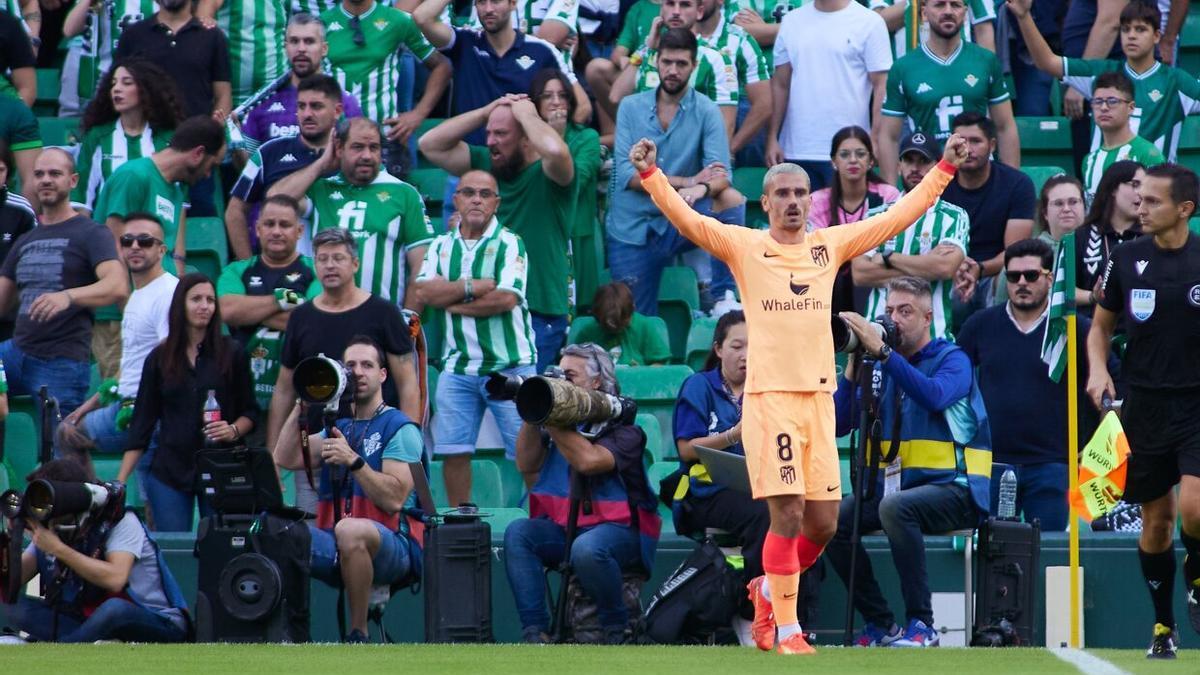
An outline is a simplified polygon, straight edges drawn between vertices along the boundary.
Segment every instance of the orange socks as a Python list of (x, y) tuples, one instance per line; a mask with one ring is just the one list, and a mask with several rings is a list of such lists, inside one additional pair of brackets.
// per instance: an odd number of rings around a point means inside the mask
[(777, 627), (797, 624), (797, 598), (801, 565), (798, 555), (799, 547), (798, 539), (808, 541), (802, 538), (787, 538), (768, 532), (765, 539), (763, 549), (763, 567), (767, 578), (774, 615)]

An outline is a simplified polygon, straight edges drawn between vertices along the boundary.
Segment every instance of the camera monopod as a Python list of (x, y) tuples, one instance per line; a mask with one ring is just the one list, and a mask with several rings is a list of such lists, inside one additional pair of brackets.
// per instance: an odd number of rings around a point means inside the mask
[(565, 543), (563, 559), (559, 567), (560, 575), (560, 591), (555, 607), (555, 613), (551, 638), (554, 643), (562, 643), (566, 641), (568, 619), (567, 612), (569, 587), (573, 577), (573, 569), (570, 563), (570, 552), (577, 534), (578, 518), (581, 509), (590, 514), (592, 510), (590, 494), (580, 495), (584, 491), (582, 479), (574, 469), (569, 469), (569, 507), (565, 538)]
[(850, 358), (855, 370), (856, 387), (861, 397), (859, 405), (860, 411), (859, 427), (856, 433), (851, 465), (853, 506), (850, 542), (850, 563), (846, 581), (847, 593), (845, 623), (843, 643), (846, 647), (853, 644), (855, 577), (862, 534), (862, 516), (863, 502), (874, 500), (878, 487), (878, 473), (881, 460), (888, 463), (894, 460), (899, 450), (900, 419), (899, 396), (894, 397), (895, 406), (888, 455), (881, 455), (881, 438), (882, 428), (878, 407), (879, 401), (876, 395), (874, 377), (875, 371), (874, 362), (865, 359), (862, 350), (853, 352)]
[(58, 422), (61, 421), (58, 398), (48, 395), (48, 386), (42, 385), (38, 391), (39, 408), (41, 412), (40, 427), (40, 440), (38, 456), (39, 465), (51, 461), (53, 457), (53, 446), (54, 432)]

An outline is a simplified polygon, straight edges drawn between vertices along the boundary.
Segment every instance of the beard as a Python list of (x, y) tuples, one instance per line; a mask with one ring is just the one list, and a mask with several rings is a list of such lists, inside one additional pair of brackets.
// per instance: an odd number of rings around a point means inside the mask
[(960, 24), (953, 30), (949, 32), (946, 32), (941, 29), (940, 23), (929, 23), (930, 31), (942, 39), (950, 39), (959, 34), (962, 29), (962, 25)]
[(189, 4), (191, 0), (160, 0), (159, 4), (161, 8), (169, 12), (174, 12), (183, 8)]
[(516, 179), (524, 168), (523, 158), (515, 152), (511, 155), (493, 160), (492, 171), (493, 176), (500, 182), (510, 182)]
[(1014, 294), (1009, 300), (1015, 308), (1022, 310), (1033, 310), (1041, 308), (1046, 304), (1046, 295), (1040, 295), (1035, 293), (1023, 298)]

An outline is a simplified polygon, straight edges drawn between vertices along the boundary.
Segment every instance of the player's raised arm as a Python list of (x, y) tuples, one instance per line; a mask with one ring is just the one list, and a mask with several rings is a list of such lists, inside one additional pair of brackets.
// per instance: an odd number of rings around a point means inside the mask
[(737, 249), (737, 235), (749, 232), (743, 228), (725, 225), (718, 220), (695, 212), (669, 183), (667, 177), (656, 167), (656, 146), (653, 141), (643, 138), (631, 147), (629, 158), (639, 176), (642, 186), (670, 222), (683, 236), (722, 261), (729, 263)]
[(843, 260), (849, 260), (877, 247), (902, 232), (916, 221), (938, 200), (966, 156), (966, 141), (955, 133), (946, 142), (943, 158), (916, 187), (882, 213), (858, 222), (828, 229), (828, 235), (838, 244)]

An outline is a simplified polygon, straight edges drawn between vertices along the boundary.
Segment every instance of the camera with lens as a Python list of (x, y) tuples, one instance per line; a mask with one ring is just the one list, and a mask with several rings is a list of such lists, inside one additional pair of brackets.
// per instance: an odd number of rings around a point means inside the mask
[[(863, 348), (861, 341), (848, 322), (840, 316), (833, 315), (831, 319), (831, 327), (835, 352), (848, 353), (860, 352)], [(898, 329), (894, 321), (888, 315), (884, 314), (869, 322), (869, 326), (878, 333), (884, 344), (895, 350), (900, 344), (900, 337)]]
[(327, 411), (336, 412), (339, 417), (352, 415), (350, 408), (356, 388), (356, 377), (341, 361), (327, 357), (323, 353), (300, 360), (293, 374), (293, 385), (300, 399), (308, 405), (324, 407)]
[(568, 381), (560, 369), (551, 368), (543, 375), (525, 378), (494, 373), (485, 385), (490, 397), (496, 400), (515, 400), (519, 417), (526, 422), (542, 426), (572, 427), (584, 424), (609, 424), (627, 425), (635, 423), (637, 404), (631, 399), (599, 391), (581, 388)]

